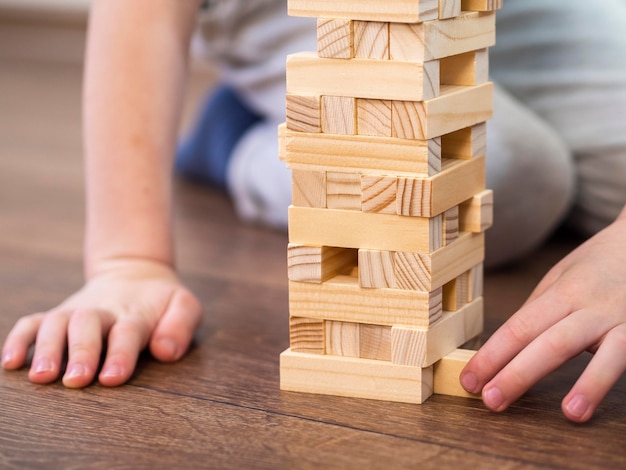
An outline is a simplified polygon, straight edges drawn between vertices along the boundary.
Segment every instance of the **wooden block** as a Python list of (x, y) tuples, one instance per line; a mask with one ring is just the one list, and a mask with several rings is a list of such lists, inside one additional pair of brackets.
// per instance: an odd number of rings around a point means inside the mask
[(354, 57), (362, 59), (374, 59), (389, 60), (389, 23), (377, 21), (354, 21)]
[(469, 302), (483, 295), (484, 266), (482, 262), (472, 268), (469, 272), (468, 287), (468, 296)]
[(289, 323), (290, 325), (290, 347), (292, 351), (303, 352), (314, 354), (325, 354), (325, 340), (324, 321), (316, 319), (294, 317), (290, 317)]
[(374, 99), (420, 101), (436, 97), (439, 93), (439, 70), (438, 61), (418, 62), (407, 62), (366, 59), (356, 59), (319, 58), (316, 53), (303, 52), (289, 55), (287, 59), (287, 93), (297, 95), (348, 96)]
[(366, 359), (348, 358), (301, 353), (285, 350), (280, 357), (280, 390), (382, 400), (421, 404), (432, 394), (432, 367), (423, 369), (418, 367), (402, 366), (386, 362)]
[(462, 10), (467, 11), (493, 11), (502, 8), (503, 0), (462, 0)]
[(488, 81), (488, 67), (489, 69), (487, 49), (481, 49), (447, 57), (440, 60), (440, 79), (441, 85), (461, 85), (466, 86), (482, 84)]
[(394, 277), (397, 289), (402, 289), (428, 292), (440, 287), (483, 261), (484, 257), (484, 234), (463, 233), (456, 241), (430, 254), (416, 253), (397, 251), (394, 255)]
[(359, 287), (357, 278), (340, 275), (321, 284), (315, 284), (289, 281), (289, 310), (292, 316), (357, 323), (364, 323), (388, 326), (399, 325), (429, 327), (442, 317), (442, 289), (436, 289), (430, 292), (423, 292), (393, 289), (371, 289)]
[(440, 20), (449, 18), (453, 18), (461, 14), (461, 0), (439, 0), (439, 18)]
[(321, 129), (323, 133), (349, 135), (354, 135), (356, 132), (356, 105), (355, 98), (340, 96), (322, 96), (321, 101)]
[(299, 133), (285, 130), (282, 157), (289, 168), (296, 169), (319, 170), (323, 169), (338, 171), (342, 169), (359, 169), (361, 173), (386, 171), (390, 172), (422, 175), (429, 176), (437, 174), (441, 169), (441, 155), (433, 152), (442, 151), (425, 140), (407, 140), (370, 136), (346, 136), (327, 134)]
[(448, 158), (469, 159), (476, 158), (480, 156), (485, 156), (486, 152), (486, 123), (481, 123), (447, 134), (441, 137), (441, 152), (442, 158)]
[[(427, 178), (398, 178), (397, 191), (397, 203), (396, 207), (398, 215), (417, 217), (431, 217), (465, 201), (467, 196), (482, 192), (485, 186), (485, 161), (484, 157), (471, 160), (451, 160), (446, 162), (446, 166), (440, 174)], [(470, 212), (476, 209), (473, 205)]]
[(393, 252), (387, 251), (360, 249), (358, 252), (358, 266), (359, 286), (366, 288), (393, 288), (395, 285), (393, 258)]
[(422, 367), (430, 366), (470, 339), (480, 334), (483, 328), (483, 302), (481, 298), (455, 312), (444, 312), (442, 319), (436, 324), (429, 328), (409, 328), (402, 326), (393, 326), (391, 333), (391, 343), (392, 363)]
[(293, 131), (304, 132), (317, 133), (321, 132), (321, 119), (320, 96), (314, 96), (292, 95), (288, 94), (286, 97), (286, 124), (287, 128)]
[(475, 300), (469, 298), (469, 270), (447, 283), (443, 287), (443, 309), (446, 311), (457, 311), (471, 300)]
[(331, 209), (352, 210), (361, 211), (361, 177), (359, 173), (335, 172), (326, 172), (327, 185), (326, 189), (327, 199), (327, 207)]
[(325, 346), (326, 354), (347, 357), (360, 357), (359, 334), (359, 330), (360, 324), (356, 323), (343, 322), (339, 321), (325, 321), (325, 337), (326, 341)]
[(387, 137), (391, 137), (391, 121), (392, 117), (391, 110), (391, 100), (356, 99), (357, 115), (357, 134), (363, 135)]
[(359, 357), (367, 359), (391, 362), (391, 327), (375, 325), (361, 324), (359, 330)]
[(325, 208), (326, 206), (326, 172), (293, 169), (292, 172), (292, 202), (295, 206)]
[(370, 175), (361, 175), (361, 205), (362, 211), (385, 214), (396, 214), (397, 178), (393, 177)]
[(461, 204), (459, 208), (459, 223), (462, 231), (473, 232), (478, 233), (483, 232), (493, 224), (493, 190), (484, 190)]
[(443, 213), (443, 218), (444, 246), (448, 245), (457, 239), (459, 235), (459, 206), (455, 206), (448, 210)]
[(426, 101), (407, 101), (397, 100), (392, 102), (392, 136), (405, 139), (428, 139), (450, 133), (490, 119), (493, 107), (493, 84), (490, 82), (475, 86), (466, 86), (450, 85), (442, 86), (440, 96)]
[[(371, 213), (343, 210), (323, 209), (291, 206), (288, 212), (289, 238), (291, 242), (306, 245), (335, 246), (347, 248), (365, 248), (392, 251), (403, 251), (429, 253), (436, 250), (442, 246), (441, 220), (418, 217), (407, 217), (396, 215)], [(438, 230), (432, 230), (435, 224), (440, 226)]]
[(339, 274), (344, 274), (350, 272), (353, 267), (357, 266), (358, 258), (358, 254), (356, 250), (324, 246), (309, 246), (290, 243), (288, 246), (288, 278), (293, 281), (319, 283), (323, 282)]
[(405, 23), (390, 23), (390, 59), (400, 61), (429, 61), (480, 49), (485, 49), (495, 44), (495, 13), (462, 12), (458, 17), (437, 21), (429, 21), (417, 24)]
[(438, 0), (388, 0), (383, 2), (376, 0), (346, 0), (339, 2), (335, 0), (288, 0), (288, 15), (293, 16), (298, 16), (320, 18), (354, 19), (368, 21), (383, 21), (416, 23), (428, 20), (432, 20), (438, 18)]
[(481, 399), (481, 394), (470, 394), (463, 389), (460, 383), (460, 374), (463, 369), (476, 352), (471, 350), (457, 349), (444, 357), (434, 365), (434, 393), (462, 397)]
[(319, 57), (332, 58), (340, 58), (349, 59), (354, 57), (353, 42), (353, 23), (351, 20), (337, 19), (330, 19), (320, 18), (317, 22), (317, 51)]

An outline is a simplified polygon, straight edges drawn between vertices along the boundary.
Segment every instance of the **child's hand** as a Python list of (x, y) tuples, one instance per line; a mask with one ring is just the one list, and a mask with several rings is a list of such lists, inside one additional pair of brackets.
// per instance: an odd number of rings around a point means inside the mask
[(57, 307), (45, 313), (33, 314), (20, 319), (8, 335), (2, 352), (2, 366), (7, 369), (17, 369), (25, 364), (29, 348), (35, 342), (35, 347), (29, 378), (34, 383), (48, 383), (58, 379), (65, 350), (68, 350), (68, 360), (63, 382), (67, 387), (84, 387), (92, 382), (98, 370), (104, 340), (107, 338), (106, 357), (98, 378), (101, 384), (107, 386), (121, 385), (129, 379), (134, 370), (139, 353), (149, 344), (151, 353), (160, 361), (175, 361), (185, 353), (202, 316), (202, 308), (195, 296), (183, 286), (169, 267), (155, 262), (139, 260), (116, 260), (99, 269), (83, 288)]
[(617, 221), (579, 247), (554, 267), (540, 283), (527, 301), (488, 341), (467, 365), (461, 375), (461, 382), (465, 389), (474, 393), (482, 392), (483, 400), (487, 407), (495, 411), (503, 411), (539, 380), (571, 358), (586, 350), (594, 352), (594, 357), (562, 403), (563, 412), (572, 421), (583, 422), (589, 419), (604, 397), (626, 369), (626, 218), (624, 212)]

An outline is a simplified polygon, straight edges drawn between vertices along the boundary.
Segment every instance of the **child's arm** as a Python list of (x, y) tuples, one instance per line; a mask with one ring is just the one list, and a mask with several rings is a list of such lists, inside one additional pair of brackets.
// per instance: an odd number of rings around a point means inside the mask
[(171, 169), (186, 74), (189, 41), (199, 0), (100, 0), (93, 3), (90, 19), (84, 89), (84, 123), (87, 195), (87, 220), (85, 254), (86, 284), (80, 291), (51, 311), (21, 318), (9, 334), (3, 349), (2, 363), (5, 368), (14, 369), (24, 365), (30, 345), (36, 343), (29, 377), (34, 382), (47, 383), (59, 377), (64, 350), (69, 352), (64, 384), (76, 387), (88, 385), (97, 373), (103, 339), (108, 338), (106, 357), (99, 378), (103, 385), (118, 385), (128, 380), (134, 369), (139, 352), (148, 345), (158, 359), (169, 361), (178, 359), (186, 350), (201, 316), (201, 306), (197, 300), (179, 281), (174, 273), (171, 219)]
[(539, 380), (569, 359), (586, 350), (596, 353), (588, 366), (561, 404), (564, 412), (569, 419), (579, 422), (587, 421), (610, 389), (626, 370), (626, 251), (624, 243), (626, 239), (626, 207), (614, 223), (579, 247), (554, 267), (543, 279), (521, 309), (506, 322), (487, 342), (468, 364), (461, 375), (461, 382), (468, 391), (482, 394), (486, 406), (495, 411), (502, 411)]

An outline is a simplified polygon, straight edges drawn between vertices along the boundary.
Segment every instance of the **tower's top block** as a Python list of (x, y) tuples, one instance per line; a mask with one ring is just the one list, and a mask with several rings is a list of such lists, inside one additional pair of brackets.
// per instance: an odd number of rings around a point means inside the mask
[(288, 0), (288, 9), (290, 16), (297, 16), (321, 18), (328, 18), (407, 23), (417, 23), (437, 19), (439, 14), (439, 0), (303, 0)]

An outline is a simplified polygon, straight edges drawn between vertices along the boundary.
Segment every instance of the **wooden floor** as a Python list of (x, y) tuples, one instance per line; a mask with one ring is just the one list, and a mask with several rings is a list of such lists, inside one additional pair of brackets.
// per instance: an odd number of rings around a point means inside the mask
[[(145, 356), (129, 384), (112, 390), (95, 385), (80, 391), (64, 389), (60, 383), (39, 387), (28, 382), (26, 370), (0, 373), (0, 468), (404, 468), (626, 468), (626, 381), (622, 378), (589, 424), (581, 426), (568, 423), (560, 412), (560, 402), (589, 357), (579, 357), (539, 384), (508, 411), (497, 415), (486, 410), (479, 401), (435, 395), (421, 406), (279, 392), (278, 355), (288, 344), (286, 261), (287, 235), (241, 224), (234, 215), (229, 201), (222, 193), (180, 182), (176, 194), (178, 255), (182, 276), (200, 297), (208, 313), (191, 352), (176, 365), (163, 365)], [(0, 332), (3, 338), (20, 315), (50, 308), (81, 285), (81, 253), (83, 213), (79, 103), (80, 66), (4, 59), (0, 64)], [(515, 310), (549, 266), (574, 246), (573, 241), (561, 239), (552, 243), (518, 267), (486, 276), (487, 335)]]

